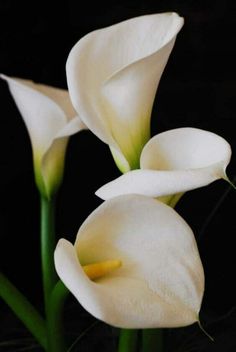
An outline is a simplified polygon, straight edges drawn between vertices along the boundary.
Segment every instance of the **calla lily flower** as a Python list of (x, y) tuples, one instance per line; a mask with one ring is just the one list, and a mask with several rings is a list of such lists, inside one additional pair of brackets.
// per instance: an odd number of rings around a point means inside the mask
[(152, 107), (158, 85), (163, 71), (175, 42), (176, 36), (183, 24), (183, 19), (175, 13), (163, 13), (137, 17), (90, 33), (81, 39), (72, 49), (69, 55), (66, 66), (69, 91), (73, 105), (89, 129), (103, 141), (108, 144), (118, 167), (123, 172), (139, 167), (139, 161), (141, 150), (150, 137), (150, 119)]
[(26, 125), (30, 138), (32, 146), (34, 163), (34, 167), (36, 183), (40, 191), (45, 197), (50, 198), (56, 191), (62, 179), (64, 167), (64, 160), (66, 148), (69, 136), (85, 128), (85, 126), (76, 113), (70, 101), (68, 91), (44, 85), (35, 83), (31, 81), (22, 79), (11, 78), (4, 75), (0, 76), (7, 81), (10, 91)]
[[(127, 328), (174, 327), (189, 325), (197, 321), (204, 289), (204, 273), (193, 233), (188, 225), (177, 213), (174, 209), (152, 198), (136, 195), (128, 195), (117, 197), (105, 202), (100, 206), (85, 220), (79, 231), (74, 245), (63, 238), (59, 241), (55, 251), (55, 265), (57, 273), (63, 282), (85, 309), (98, 319), (116, 327)], [(88, 276), (84, 267), (94, 263), (107, 263), (107, 261), (115, 264), (110, 272), (103, 276), (92, 281)]]
[(231, 148), (227, 141), (215, 134), (204, 130), (193, 128), (178, 128), (161, 133), (153, 137), (145, 146), (142, 152), (140, 161), (141, 169), (131, 171), (106, 184), (97, 191), (96, 195), (103, 199), (108, 199), (119, 195), (132, 193), (155, 197), (165, 197), (161, 199), (173, 206), (178, 200), (183, 192), (195, 189), (207, 185), (216, 180), (222, 178), (228, 180), (225, 171), (231, 157)]

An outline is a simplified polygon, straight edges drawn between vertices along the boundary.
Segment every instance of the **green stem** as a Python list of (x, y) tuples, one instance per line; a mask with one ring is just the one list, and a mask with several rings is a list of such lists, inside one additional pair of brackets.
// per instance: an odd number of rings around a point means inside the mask
[(233, 189), (236, 189), (236, 185), (235, 184), (236, 180), (236, 176), (235, 175), (232, 182), (227, 176), (225, 179), (230, 185)]
[(48, 352), (63, 352), (66, 350), (65, 345), (61, 317), (62, 309), (64, 300), (62, 295), (54, 293), (58, 291), (56, 284), (58, 280), (55, 269), (54, 264), (55, 236), (55, 199), (49, 200), (41, 196), (41, 253), (42, 267), (43, 285), (44, 295), (45, 311), (47, 323), (48, 343)]
[(62, 310), (63, 312), (64, 303), (69, 293), (68, 289), (64, 285), (60, 279), (55, 286), (52, 292), (50, 299), (50, 306), (48, 324), (48, 328), (53, 338), (50, 345), (51, 351), (61, 352), (66, 351), (66, 347), (65, 342), (63, 336), (63, 317)]
[(137, 351), (138, 339), (138, 330), (136, 329), (121, 329), (120, 333), (119, 340), (118, 352), (135, 352)]
[(57, 278), (54, 266), (54, 262), (53, 258), (55, 246), (55, 204), (54, 200), (49, 200), (41, 196), (41, 255), (42, 265), (43, 285), (44, 295), (45, 309), (46, 317), (48, 313), (50, 301), (50, 296), (57, 280)]
[(46, 351), (47, 348), (47, 336), (45, 322), (38, 312), (25, 297), (1, 272), (0, 275), (0, 296), (12, 310), (16, 315), (24, 324), (40, 344)]
[(163, 351), (163, 329), (144, 329), (142, 332), (142, 352), (159, 352)]

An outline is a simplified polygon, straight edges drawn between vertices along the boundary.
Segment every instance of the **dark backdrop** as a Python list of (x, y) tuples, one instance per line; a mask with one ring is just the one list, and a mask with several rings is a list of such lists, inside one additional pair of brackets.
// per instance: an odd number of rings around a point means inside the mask
[[(185, 18), (185, 25), (177, 37), (177, 41), (160, 83), (152, 117), (152, 134), (181, 126), (191, 126), (206, 129), (219, 134), (228, 140), (233, 150), (232, 160), (228, 168), (228, 174), (232, 179), (236, 173), (236, 160), (235, 109), (236, 93), (235, 66), (236, 55), (234, 30), (236, 14), (234, 0), (218, 1), (175, 0), (96, 2), (62, 1), (56, 4), (52, 2), (32, 2), (0, 0), (0, 72), (13, 76), (31, 79), (45, 84), (66, 88), (65, 63), (70, 50), (77, 40), (90, 31), (139, 15), (168, 11), (176, 11)], [(234, 286), (236, 265), (234, 240), (235, 234), (235, 215), (236, 193), (230, 190), (206, 227), (206, 222), (211, 211), (228, 188), (226, 182), (218, 181), (207, 187), (187, 193), (179, 203), (177, 209), (188, 222), (195, 232), (206, 275), (206, 289), (201, 313), (202, 321), (208, 332), (215, 337), (215, 343), (210, 342), (199, 330), (197, 326), (165, 331), (169, 338), (168, 351), (223, 351), (228, 352), (236, 350), (236, 314), (234, 309), (236, 293)], [(38, 210), (38, 198), (33, 178), (30, 143), (24, 124), (15, 106), (5, 83), (0, 81), (1, 116), (0, 191), (0, 267), (32, 301), (40, 306), (42, 298), (39, 279), (40, 271), (39, 261)], [(107, 147), (88, 131), (70, 138), (67, 155), (64, 182), (58, 195), (57, 224), (58, 237), (66, 236), (73, 241), (80, 224), (101, 201), (94, 196), (94, 191), (104, 183), (119, 175)], [(106, 324), (99, 323), (80, 341), (80, 351), (93, 351), (93, 340), (104, 351), (112, 351), (108, 342), (112, 335)], [(16, 336), (23, 329), (4, 304), (0, 301), (0, 342)], [(73, 332), (77, 335), (95, 321), (71, 298), (71, 302), (67, 303), (66, 312), (69, 321), (74, 320)], [(84, 317), (80, 323), (77, 318), (76, 311)], [(0, 351), (8, 351), (0, 345)]]

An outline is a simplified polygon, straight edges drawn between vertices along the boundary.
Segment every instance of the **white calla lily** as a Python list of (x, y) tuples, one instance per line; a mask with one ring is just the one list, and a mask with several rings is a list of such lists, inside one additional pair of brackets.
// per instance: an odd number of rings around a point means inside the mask
[(226, 169), (231, 157), (231, 148), (227, 141), (215, 134), (204, 130), (193, 128), (179, 128), (164, 132), (153, 137), (145, 146), (142, 152), (140, 161), (141, 169), (131, 171), (101, 187), (96, 193), (101, 199), (108, 199), (119, 195), (132, 193), (145, 195), (153, 197), (165, 197), (164, 200), (174, 205), (182, 193), (191, 190), (207, 185), (216, 180), (222, 178), (227, 180)]
[(183, 24), (183, 19), (175, 13), (163, 13), (137, 17), (90, 33), (81, 39), (72, 49), (68, 58), (66, 67), (69, 92), (74, 106), (89, 129), (103, 141), (109, 145), (115, 160), (122, 173), (139, 167), (139, 161), (141, 150), (150, 137), (150, 119), (152, 107), (158, 85), (163, 71), (175, 42), (176, 36)]
[[(97, 318), (113, 326), (127, 328), (175, 327), (188, 325), (197, 321), (204, 290), (204, 275), (202, 266), (194, 236), (189, 226), (172, 208), (158, 201), (148, 197), (136, 195), (127, 195), (125, 196), (117, 197), (105, 202), (94, 211), (81, 226), (74, 246), (64, 238), (59, 241), (55, 251), (55, 267), (60, 278), (85, 309)], [(93, 282), (86, 274), (82, 266), (111, 260), (115, 262), (117, 269)]]
[(69, 136), (85, 128), (85, 126), (76, 113), (70, 101), (68, 91), (35, 83), (31, 81), (17, 78), (11, 78), (1, 74), (1, 78), (7, 81), (10, 91), (26, 125), (31, 141), (33, 153), (35, 177), (37, 185), (41, 193), (48, 198), (55, 192), (59, 185), (63, 176), (65, 152)]

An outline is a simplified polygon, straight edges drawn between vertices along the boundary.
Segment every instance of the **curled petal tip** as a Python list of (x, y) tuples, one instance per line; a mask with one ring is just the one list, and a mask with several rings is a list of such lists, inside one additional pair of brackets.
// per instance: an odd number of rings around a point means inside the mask
[(143, 148), (140, 161), (141, 169), (128, 172), (103, 186), (96, 191), (96, 195), (103, 199), (108, 199), (119, 195), (132, 193), (155, 197), (162, 197), (181, 193), (205, 186), (217, 180), (222, 178), (228, 181), (228, 178), (225, 172), (226, 168), (230, 161), (231, 155), (231, 148), (227, 141), (214, 133), (194, 128), (180, 128), (167, 131), (153, 137)]

